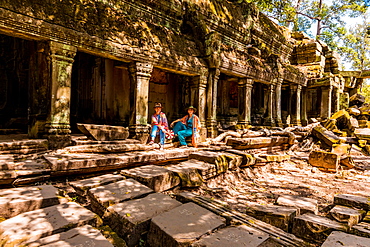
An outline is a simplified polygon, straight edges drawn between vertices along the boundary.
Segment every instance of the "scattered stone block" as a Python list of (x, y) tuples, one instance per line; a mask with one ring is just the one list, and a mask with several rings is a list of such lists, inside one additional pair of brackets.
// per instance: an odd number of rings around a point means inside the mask
[(363, 105), (365, 102), (365, 97), (362, 95), (357, 93), (353, 95), (349, 98), (349, 106), (353, 106), (355, 105), (359, 107)]
[(312, 134), (329, 146), (331, 147), (333, 144), (337, 144), (341, 142), (340, 141), (339, 137), (332, 132), (323, 127), (323, 126), (320, 125), (312, 129)]
[(148, 244), (152, 246), (162, 247), (175, 246), (188, 246), (205, 234), (225, 225), (225, 219), (193, 203), (187, 203), (168, 211), (153, 218), (150, 225), (150, 229), (148, 235)]
[(7, 239), (9, 243), (22, 240), (32, 242), (44, 237), (71, 229), (78, 226), (89, 224), (95, 226), (101, 225), (101, 219), (95, 215), (95, 214), (74, 202), (69, 202), (62, 204), (56, 205), (28, 212), (20, 214), (14, 217), (0, 223), (0, 232), (2, 232), (2, 238)]
[(340, 163), (340, 165), (346, 167), (350, 169), (356, 166), (355, 165), (355, 164), (353, 160), (350, 156), (348, 156), (344, 158), (341, 158)]
[(294, 217), (292, 232), (296, 236), (311, 242), (320, 244), (324, 242), (331, 232), (335, 230), (347, 232), (348, 227), (335, 221), (329, 219), (325, 217), (319, 216), (309, 213)]
[(279, 155), (267, 154), (261, 154), (257, 156), (259, 156), (259, 157), (264, 159), (268, 162), (282, 162), (290, 159), (290, 155), (284, 154)]
[(0, 190), (0, 216), (6, 218), (10, 218), (20, 214), (30, 211), (54, 205), (59, 204), (58, 193), (58, 189), (53, 186), (49, 185), (44, 185), (40, 186), (35, 186), (25, 187), (6, 189)]
[(244, 138), (229, 138), (227, 141), (226, 145), (233, 147), (235, 149), (241, 150), (250, 149), (269, 147), (279, 146), (285, 144), (289, 144), (289, 139), (288, 137), (276, 136), (272, 136), (270, 137), (264, 137)]
[[(227, 246), (238, 247), (246, 247), (244, 246), (253, 247), (260, 247), (265, 246), (269, 240), (269, 235), (250, 227), (243, 225), (237, 226), (232, 226), (221, 229), (209, 235), (204, 236), (198, 241), (192, 244), (191, 246), (196, 247), (223, 247)], [(281, 246), (276, 243), (278, 245), (267, 245), (270, 246)]]
[(49, 236), (27, 244), (28, 247), (37, 247), (41, 245), (51, 247), (65, 247), (86, 246), (109, 247), (113, 247), (113, 245), (101, 234), (99, 230), (96, 229), (89, 225), (85, 225), (85, 226), (74, 228), (66, 232)]
[(321, 246), (322, 247), (334, 247), (353, 246), (370, 247), (370, 239), (361, 237), (346, 233), (338, 231), (333, 231)]
[(153, 190), (136, 181), (132, 179), (125, 179), (127, 180), (122, 180), (114, 183), (93, 188), (88, 191), (88, 197), (91, 202), (92, 210), (98, 214), (99, 216), (103, 215), (107, 207), (111, 206), (120, 202), (131, 199), (143, 196), (153, 192)]
[[(194, 159), (190, 159), (188, 160), (175, 165), (166, 166), (166, 168), (178, 174), (182, 180), (183, 181), (183, 177), (182, 173), (188, 174), (190, 170), (196, 172), (203, 178), (201, 179), (206, 180), (213, 177), (217, 175), (217, 169), (215, 164), (213, 164), (201, 161)], [(183, 182), (182, 186), (184, 186)]]
[(339, 205), (347, 206), (349, 207), (353, 207), (366, 210), (367, 211), (369, 211), (370, 209), (370, 198), (361, 196), (346, 194), (339, 194), (334, 196), (334, 204)]
[(337, 205), (335, 207), (330, 210), (330, 214), (332, 217), (333, 218), (339, 222), (344, 223), (345, 223), (350, 226), (352, 226), (358, 224), (366, 212), (367, 211), (354, 209), (348, 207)]
[(370, 223), (370, 211), (368, 211), (362, 220), (363, 222)]
[(163, 167), (159, 166), (151, 165), (142, 166), (130, 169), (122, 170), (121, 174), (126, 176), (131, 177), (140, 182), (146, 185), (150, 188), (157, 192), (161, 192), (172, 188), (180, 184), (180, 180), (178, 176), (173, 172)]
[(276, 202), (278, 205), (292, 207), (297, 208), (298, 210), (297, 214), (303, 214), (309, 212), (315, 214), (319, 213), (318, 212), (318, 204), (317, 200), (309, 198), (302, 197), (291, 195), (283, 195), (279, 196)]
[(150, 220), (154, 217), (158, 215), (181, 205), (181, 203), (164, 194), (154, 193), (142, 198), (119, 203), (113, 206), (108, 207), (107, 211), (104, 216), (107, 220), (112, 228), (114, 230), (125, 240), (128, 246), (137, 246), (142, 235), (149, 230)]
[[(166, 167), (167, 169), (172, 171), (177, 174), (180, 178), (181, 183), (181, 187), (187, 187), (192, 188), (201, 186), (203, 184), (204, 180), (201, 174), (203, 172), (209, 174), (210, 178), (218, 174), (217, 173), (216, 165), (212, 166), (208, 163), (203, 162), (207, 166), (199, 166), (198, 162), (202, 162), (203, 161), (198, 161), (197, 163), (193, 162), (190, 162), (194, 160), (189, 160), (188, 163), (183, 163), (183, 162), (176, 165), (171, 165)], [(207, 170), (202, 170), (205, 169)], [(213, 173), (214, 175), (212, 176)]]
[(368, 238), (370, 238), (370, 223), (364, 222), (362, 222), (356, 225), (352, 226), (349, 233)]
[(309, 156), (309, 161), (308, 159), (309, 164), (316, 167), (320, 167), (324, 168), (337, 170), (339, 166), (340, 156), (334, 153), (327, 152), (323, 151), (312, 151)]
[(370, 129), (368, 128), (357, 128), (356, 130), (355, 128), (354, 135), (359, 139), (366, 140), (370, 140)]
[(115, 182), (125, 179), (125, 177), (121, 175), (111, 174), (106, 174), (99, 176), (81, 180), (76, 181), (68, 183), (75, 189), (75, 190), (79, 195), (84, 196), (86, 195), (88, 190), (99, 186), (104, 185)]
[(287, 232), (288, 232), (291, 227), (293, 220), (297, 215), (297, 209), (292, 207), (279, 206), (275, 205), (261, 205), (254, 203), (248, 203), (246, 209), (246, 214), (254, 217), (262, 221), (277, 227)]
[(197, 152), (195, 152), (189, 155), (189, 159), (195, 159), (216, 165), (217, 169), (217, 172), (220, 173), (225, 172), (226, 170), (235, 168), (240, 166), (242, 162), (242, 156), (241, 156), (234, 154), (223, 152), (201, 151)]
[(361, 114), (361, 111), (359, 109), (351, 107), (352, 108), (348, 108), (347, 110), (350, 115), (352, 115), (357, 116)]
[(333, 144), (331, 152), (340, 156), (345, 155), (349, 153), (349, 149), (352, 147), (348, 144), (341, 143), (339, 144)]

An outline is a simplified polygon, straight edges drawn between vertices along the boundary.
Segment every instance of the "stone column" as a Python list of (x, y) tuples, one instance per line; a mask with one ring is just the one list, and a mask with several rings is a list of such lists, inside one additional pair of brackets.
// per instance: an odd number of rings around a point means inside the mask
[(307, 90), (305, 87), (302, 91), (302, 95), (301, 104), (302, 108), (301, 109), (301, 121), (302, 125), (306, 125), (308, 124), (307, 113)]
[(301, 96), (302, 86), (300, 85), (291, 85), (291, 94), (294, 98), (294, 101), (293, 101), (295, 104), (293, 108), (294, 110), (291, 115), (292, 116), (292, 120), (291, 124), (296, 126), (300, 126), (301, 124)]
[(275, 124), (273, 116), (274, 103), (275, 87), (275, 86), (272, 82), (269, 86), (268, 94), (268, 98), (267, 107), (268, 113), (267, 117), (264, 121), (264, 123), (265, 125), (274, 126)]
[(238, 124), (243, 125), (247, 125), (251, 124), (251, 109), (252, 99), (253, 79), (243, 78), (239, 80), (238, 85)]
[(191, 95), (190, 104), (196, 107), (197, 109), (196, 115), (199, 117), (201, 124), (202, 129), (200, 133), (202, 142), (203, 140), (204, 142), (207, 136), (206, 119), (206, 99), (207, 77), (207, 73), (201, 74), (203, 75), (193, 77), (192, 79), (191, 86)]
[(217, 114), (216, 110), (217, 106), (217, 86), (220, 73), (220, 69), (211, 69), (210, 68), (208, 77), (207, 98), (207, 137), (209, 137), (214, 138), (217, 134)]
[(322, 89), (321, 97), (320, 112), (320, 116), (323, 120), (324, 119), (330, 118), (331, 114), (331, 103), (332, 101), (331, 96), (333, 87), (331, 85), (329, 86), (320, 88)]
[(337, 112), (340, 110), (340, 91), (337, 87), (335, 90), (335, 106), (334, 111)]
[(49, 148), (56, 149), (70, 145), (71, 138), (70, 133), (71, 133), (70, 126), (70, 111), (71, 89), (71, 85), (72, 65), (74, 61), (74, 57), (77, 51), (76, 47), (71, 46), (64, 44), (51, 41), (49, 44), (50, 52), (49, 59), (51, 72), (50, 70), (50, 106), (45, 127), (49, 142)]
[(281, 91), (283, 80), (283, 78), (278, 78), (276, 82), (275, 96), (276, 102), (276, 125), (279, 127), (283, 127), (282, 119), (281, 114)]
[(130, 102), (131, 107), (130, 128), (129, 126), (131, 138), (139, 139), (144, 144), (146, 142), (149, 135), (148, 118), (148, 104), (149, 86), (149, 82), (153, 68), (153, 66), (151, 63), (141, 62), (134, 62), (129, 66), (130, 74), (130, 79), (131, 83), (130, 88), (131, 95)]

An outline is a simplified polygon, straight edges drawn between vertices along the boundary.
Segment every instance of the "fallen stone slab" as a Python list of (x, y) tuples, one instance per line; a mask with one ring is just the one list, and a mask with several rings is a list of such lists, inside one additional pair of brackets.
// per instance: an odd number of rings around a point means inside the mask
[(225, 225), (225, 219), (191, 202), (182, 205), (159, 215), (153, 218), (150, 225), (150, 229), (148, 233), (148, 245), (162, 247), (174, 246), (188, 246), (205, 234)]
[(346, 233), (338, 231), (333, 231), (321, 246), (322, 247), (334, 247), (353, 246), (370, 247), (370, 239), (368, 238), (361, 237)]
[(221, 229), (209, 235), (203, 236), (200, 240), (195, 242), (190, 246), (197, 247), (223, 247), (227, 246), (238, 247), (244, 247), (246, 246), (251, 247), (274, 246), (284, 246), (277, 243), (273, 243), (268, 234), (262, 232), (247, 226), (243, 225), (237, 226), (232, 226)]
[(349, 233), (368, 238), (370, 238), (370, 223), (364, 222), (360, 222), (360, 223), (351, 227)]
[(54, 205), (59, 204), (58, 193), (58, 189), (53, 186), (49, 185), (42, 185), (40, 186), (35, 186), (5, 189), (0, 190), (0, 216), (7, 219), (26, 212)]
[(340, 156), (346, 155), (348, 154), (351, 147), (351, 145), (343, 143), (339, 143), (341, 144), (333, 144), (331, 152)]
[(293, 207), (289, 207), (273, 205), (262, 205), (255, 203), (248, 203), (246, 206), (246, 214), (247, 214), (267, 223), (279, 228), (287, 232), (288, 232), (291, 227), (293, 220), (297, 215), (297, 209)]
[(56, 205), (24, 213), (18, 215), (0, 223), (0, 232), (2, 232), (1, 237), (11, 243), (15, 241), (27, 241), (32, 242), (44, 237), (63, 232), (78, 226), (89, 224), (95, 226), (101, 225), (101, 219), (95, 215), (95, 214), (74, 202), (70, 202), (62, 204)]
[(330, 210), (330, 214), (332, 218), (333, 218), (337, 221), (342, 223), (346, 223), (348, 226), (352, 226), (358, 224), (365, 214), (367, 212), (363, 210), (353, 209), (348, 207), (337, 205), (335, 207)]
[(331, 147), (333, 144), (337, 144), (340, 143), (340, 138), (331, 131), (327, 130), (327, 129), (320, 125), (312, 129), (312, 134), (320, 140), (322, 141), (326, 144)]
[(349, 207), (353, 207), (366, 210), (367, 211), (369, 211), (370, 209), (370, 198), (356, 195), (346, 194), (339, 194), (334, 196), (334, 204), (339, 205), (347, 206)]
[[(290, 155), (284, 154), (262, 154), (258, 155), (258, 158), (265, 160), (265, 162), (281, 162), (286, 161), (290, 159)], [(259, 161), (257, 158), (257, 162)]]
[(347, 157), (341, 158), (340, 161), (340, 165), (349, 169), (353, 168), (355, 167), (355, 163), (352, 158), (353, 157), (348, 156)]
[(363, 140), (369, 140), (370, 142), (370, 129), (368, 128), (357, 128), (356, 130), (355, 128), (354, 134), (358, 139)]
[[(202, 185), (205, 180), (203, 178), (198, 168), (182, 164), (178, 164), (174, 165), (166, 166), (167, 169), (170, 170), (175, 173), (180, 179), (180, 183), (181, 187), (190, 188), (198, 187)], [(215, 166), (214, 168), (214, 172), (217, 176), (217, 170)]]
[(349, 227), (329, 219), (325, 217), (315, 215), (310, 213), (305, 213), (307, 214), (300, 215), (294, 218), (292, 230), (292, 233), (297, 236), (310, 242), (319, 244), (323, 243), (330, 234), (334, 230), (346, 232)]
[(249, 166), (254, 165), (256, 161), (255, 157), (251, 154), (240, 150), (230, 149), (225, 150), (229, 153), (237, 154), (238, 155), (242, 157), (242, 163), (240, 165), (241, 168)]
[(361, 107), (365, 102), (365, 97), (362, 95), (357, 93), (353, 95), (349, 98), (349, 106), (354, 106)]
[(303, 214), (309, 212), (314, 214), (318, 214), (318, 201), (314, 199), (303, 197), (296, 196), (292, 195), (280, 195), (277, 200), (276, 202), (278, 205), (292, 207), (298, 209), (297, 213), (298, 215)]
[(121, 170), (121, 174), (125, 176), (130, 177), (144, 184), (156, 192), (161, 192), (172, 188), (180, 184), (180, 178), (172, 171), (160, 166), (150, 165), (145, 165), (147, 166), (142, 166), (130, 169)]
[(74, 228), (66, 232), (49, 236), (38, 240), (31, 243), (25, 243), (29, 247), (47, 246), (50, 247), (71, 247), (82, 246), (80, 247), (86, 246), (109, 247), (113, 247), (113, 245), (101, 234), (99, 230), (96, 229), (89, 225), (84, 225), (86, 226), (78, 227)]
[(248, 149), (252, 149), (269, 147), (278, 146), (285, 144), (289, 144), (289, 137), (273, 136), (271, 137), (265, 137), (245, 138), (229, 138), (227, 141), (226, 145), (233, 147), (235, 149), (241, 150)]
[(87, 124), (77, 123), (77, 126), (80, 131), (87, 136), (95, 140), (101, 141), (118, 140), (123, 140), (128, 138), (129, 134), (129, 132), (128, 127), (117, 126), (103, 125)]
[(128, 246), (138, 246), (142, 234), (146, 233), (149, 229), (150, 224), (150, 220), (154, 217), (181, 205), (181, 203), (164, 194), (154, 193), (143, 198), (127, 201), (108, 207), (107, 211), (104, 216), (104, 218), (109, 224), (113, 230), (117, 232), (126, 242)]
[(126, 200), (132, 199), (144, 196), (148, 194), (153, 192), (153, 190), (136, 181), (133, 178), (124, 180), (90, 189), (88, 192), (88, 197), (91, 202), (91, 206), (93, 211), (97, 213), (100, 216), (102, 216), (108, 207)]
[(69, 182), (69, 186), (70, 185), (75, 189), (76, 193), (80, 195), (81, 196), (86, 196), (88, 190), (99, 186), (108, 184), (119, 181), (125, 179), (125, 177), (121, 175), (117, 174), (106, 174), (99, 176), (85, 179), (71, 182)]
[(215, 164), (218, 170), (218, 174), (224, 172), (229, 169), (233, 169), (238, 167), (242, 164), (243, 158), (242, 156), (236, 154), (225, 152), (200, 151), (199, 152), (195, 152), (189, 155), (189, 159), (195, 159), (209, 163), (214, 164)]
[(337, 154), (323, 151), (312, 151), (309, 156), (309, 158), (308, 163), (313, 166), (318, 167), (329, 169), (337, 170), (339, 166), (340, 158), (341, 157)]

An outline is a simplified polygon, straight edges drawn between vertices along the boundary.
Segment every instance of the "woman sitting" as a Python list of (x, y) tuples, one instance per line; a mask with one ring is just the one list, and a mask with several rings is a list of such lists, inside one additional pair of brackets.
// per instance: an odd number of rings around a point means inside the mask
[(159, 131), (160, 141), (159, 146), (160, 144), (160, 150), (164, 150), (165, 134), (168, 128), (168, 122), (165, 113), (162, 112), (162, 107), (161, 103), (156, 103), (154, 107), (155, 112), (152, 116), (152, 120), (151, 122), (152, 126), (151, 135), (150, 133), (151, 139), (149, 145), (155, 144), (154, 143), (154, 141), (158, 131)]
[[(199, 137), (199, 132), (201, 128), (199, 117), (194, 114), (196, 112), (196, 108), (192, 106), (191, 106), (187, 108), (187, 110), (188, 114), (182, 118), (176, 120), (172, 122), (170, 126), (173, 127), (174, 134), (179, 136), (178, 137), (180, 142), (181, 147), (179, 148), (186, 148), (187, 144), (185, 140), (185, 137), (192, 136), (192, 145), (197, 148), (197, 144)], [(174, 126), (175, 122), (177, 124)]]

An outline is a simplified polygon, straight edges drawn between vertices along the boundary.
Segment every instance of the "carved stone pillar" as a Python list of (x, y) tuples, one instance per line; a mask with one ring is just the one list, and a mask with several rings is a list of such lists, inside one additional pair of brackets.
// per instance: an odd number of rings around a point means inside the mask
[(307, 90), (305, 87), (302, 91), (302, 95), (301, 104), (302, 105), (301, 112), (301, 121), (302, 125), (306, 125), (308, 124), (307, 111)]
[(142, 143), (146, 142), (149, 135), (148, 118), (148, 102), (149, 86), (149, 82), (153, 68), (153, 66), (151, 63), (141, 62), (134, 62), (129, 66), (130, 74), (130, 84), (131, 82), (130, 93), (131, 97), (130, 99), (131, 111), (130, 124), (129, 129), (131, 138), (139, 139)]
[(207, 98), (207, 136), (213, 138), (217, 135), (217, 110), (217, 86), (220, 73), (220, 69), (211, 69), (210, 68), (208, 77)]
[(320, 112), (320, 116), (323, 120), (324, 119), (330, 118), (331, 114), (331, 103), (332, 101), (331, 96), (333, 87), (332, 86), (328, 86), (326, 87), (322, 87), (321, 99)]
[(294, 98), (293, 103), (294, 101), (294, 107), (292, 107), (293, 110), (291, 114), (292, 121), (291, 124), (296, 126), (300, 126), (301, 124), (301, 96), (302, 86), (300, 85), (291, 85), (291, 94)]
[(71, 46), (64, 44), (51, 41), (49, 44), (50, 52), (49, 59), (51, 71), (50, 72), (50, 106), (45, 127), (49, 142), (49, 148), (54, 149), (61, 148), (69, 145), (71, 140), (70, 133), (71, 133), (70, 126), (70, 111), (71, 89), (71, 79), (73, 59), (77, 51), (76, 47)]
[(253, 80), (251, 79), (243, 78), (239, 80), (238, 85), (238, 124), (244, 125), (248, 125), (251, 124), (251, 112), (252, 98)]
[(206, 99), (207, 77), (207, 73), (205, 73), (199, 76), (193, 77), (191, 84), (191, 100), (190, 98), (191, 105), (195, 106), (197, 109), (196, 115), (199, 117), (201, 124), (201, 130), (200, 134), (201, 136), (201, 140), (204, 141), (205, 140), (207, 136), (206, 119)]
[(337, 87), (334, 91), (335, 91), (334, 107), (334, 111), (337, 112), (340, 110), (340, 91)]
[(274, 84), (270, 84), (269, 86), (268, 95), (268, 103), (267, 107), (268, 113), (267, 117), (264, 121), (264, 123), (265, 125), (274, 126), (275, 124), (273, 116), (274, 102), (275, 89), (275, 85)]
[(283, 78), (278, 78), (276, 82), (275, 96), (276, 102), (276, 125), (279, 127), (283, 127), (281, 112), (281, 91), (283, 80)]

